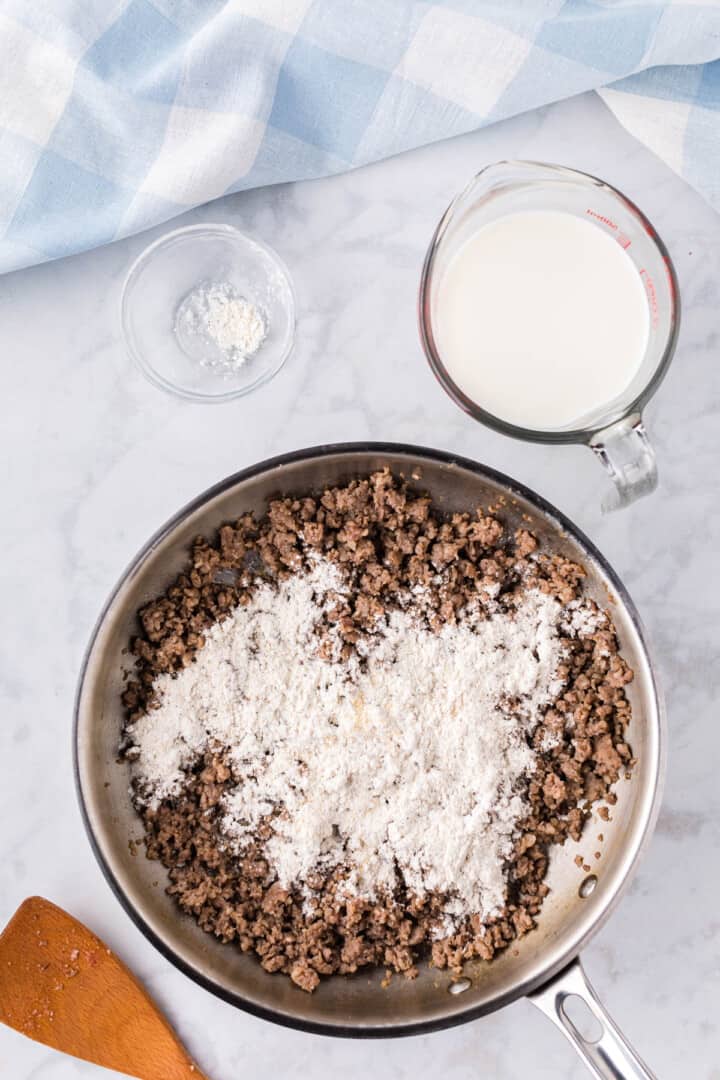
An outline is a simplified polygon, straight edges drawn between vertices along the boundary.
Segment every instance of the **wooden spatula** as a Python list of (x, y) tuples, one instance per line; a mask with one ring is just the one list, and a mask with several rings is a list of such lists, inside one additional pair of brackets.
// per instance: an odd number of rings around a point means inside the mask
[(0, 936), (0, 1021), (31, 1038), (66, 1053), (143, 1080), (208, 1080), (184, 1049), (165, 1019), (133, 975), (93, 933), (64, 911), (43, 898), (34, 897), (24, 901)]

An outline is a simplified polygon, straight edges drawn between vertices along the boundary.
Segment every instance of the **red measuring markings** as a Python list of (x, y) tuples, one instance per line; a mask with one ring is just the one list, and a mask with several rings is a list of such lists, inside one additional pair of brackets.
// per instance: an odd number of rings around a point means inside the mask
[(631, 246), (632, 242), (631, 238), (624, 233), (620, 231), (619, 227), (615, 221), (595, 211), (590, 208), (586, 208), (586, 214), (613, 230), (617, 234), (616, 238), (619, 244), (626, 250)]
[(586, 214), (606, 225), (615, 231), (618, 231), (618, 224), (611, 219), (595, 211), (590, 208), (586, 208)]
[(658, 323), (658, 308), (656, 290), (652, 279), (646, 270), (643, 268), (638, 271), (642, 279), (643, 278), (650, 308), (652, 328), (656, 328)]
[(663, 258), (669, 289), (673, 299), (675, 301), (676, 293), (676, 285), (672, 269), (672, 264), (668, 255), (666, 253)]

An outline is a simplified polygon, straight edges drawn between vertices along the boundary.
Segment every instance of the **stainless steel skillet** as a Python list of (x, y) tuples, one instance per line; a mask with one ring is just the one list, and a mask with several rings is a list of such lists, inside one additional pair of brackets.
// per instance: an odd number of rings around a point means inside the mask
[[(128, 568), (109, 600), (95, 628), (81, 672), (75, 716), (75, 768), (80, 803), (92, 846), (110, 885), (133, 920), (161, 952), (198, 983), (240, 1008), (283, 1024), (313, 1032), (354, 1037), (380, 1037), (420, 1033), (473, 1020), (526, 995), (558, 1025), (599, 1079), (651, 1076), (602, 1008), (579, 965), (578, 954), (607, 918), (626, 885), (650, 833), (658, 807), (664, 748), (664, 718), (660, 694), (637, 612), (619, 579), (586, 537), (570, 521), (532, 492), (493, 470), (443, 452), (401, 445), (371, 443), (323, 446), (275, 458), (230, 477), (187, 506), (155, 535)], [(588, 571), (588, 589), (600, 604), (611, 609), (624, 656), (636, 673), (629, 689), (633, 711), (629, 738), (638, 761), (630, 780), (620, 782), (611, 821), (590, 827), (605, 836), (602, 845), (569, 843), (553, 853), (549, 878), (551, 889), (536, 929), (491, 963), (468, 964), (467, 980), (457, 986), (447, 973), (424, 967), (416, 981), (393, 980), (388, 990), (380, 987), (382, 972), (326, 980), (312, 996), (299, 991), (287, 979), (265, 973), (254, 959), (209, 937), (165, 895), (166, 874), (160, 865), (133, 854), (129, 839), (141, 837), (141, 829), (129, 799), (127, 766), (116, 762), (122, 716), (120, 697), (127, 641), (137, 630), (136, 609), (163, 590), (184, 563), (192, 539), (249, 510), (262, 513), (268, 496), (312, 492), (385, 466), (414, 479), (443, 510), (452, 511), (502, 502), (505, 519), (531, 528), (546, 547), (581, 561)], [(581, 997), (599, 1022), (601, 1034), (595, 1042), (583, 1037), (565, 1011), (568, 997)], [(603, 853), (587, 877), (575, 865), (574, 855), (597, 846)]]

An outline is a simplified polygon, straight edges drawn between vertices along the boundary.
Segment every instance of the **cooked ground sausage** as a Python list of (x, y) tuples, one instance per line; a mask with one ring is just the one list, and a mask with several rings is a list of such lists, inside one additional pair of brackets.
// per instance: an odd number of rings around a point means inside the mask
[[(472, 915), (451, 937), (437, 938), (443, 896), (414, 896), (402, 888), (378, 901), (338, 897), (340, 871), (305, 882), (313, 892), (309, 903), (278, 885), (262, 851), (273, 824), (269, 820), (240, 858), (228, 850), (218, 825), (219, 805), (233, 778), (221, 748), (197, 762), (180, 797), (166, 800), (154, 811), (137, 803), (145, 826), (147, 857), (160, 860), (169, 871), (169, 893), (208, 933), (257, 955), (265, 971), (286, 973), (302, 990), (313, 991), (323, 975), (351, 973), (374, 964), (413, 979), (421, 958), (458, 973), (467, 959), (489, 959), (532, 928), (549, 888), (545, 883), (550, 845), (580, 837), (593, 802), (614, 802), (611, 786), (633, 766), (632, 754), (625, 737), (631, 710), (624, 689), (633, 675), (620, 655), (611, 625), (579, 637), (568, 636), (564, 689), (531, 737), (539, 762), (526, 791), (529, 808), (507, 867), (507, 906), (489, 922)], [(543, 551), (527, 528), (509, 535), (499, 515), (481, 510), (443, 517), (426, 496), (385, 470), (311, 497), (274, 499), (261, 522), (248, 515), (221, 527), (215, 539), (197, 538), (187, 567), (166, 592), (139, 611), (141, 632), (130, 645), (137, 663), (123, 696), (129, 722), (154, 707), (153, 682), (158, 674), (184, 669), (204, 645), (203, 632), (239, 604), (246, 603), (257, 581), (283, 577), (303, 567), (309, 552), (318, 552), (340, 564), (353, 579), (352, 595), (340, 598), (326, 617), (339, 628), (346, 657), (383, 611), (410, 587), (426, 587), (426, 619), (432, 630), (453, 621), (479, 590), (490, 590), (495, 599), (535, 587), (567, 603), (581, 596), (584, 568), (561, 556)]]

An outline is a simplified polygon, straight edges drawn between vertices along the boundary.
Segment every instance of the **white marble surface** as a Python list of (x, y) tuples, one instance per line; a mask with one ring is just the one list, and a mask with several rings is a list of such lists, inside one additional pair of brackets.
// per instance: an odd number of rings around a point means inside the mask
[[(668, 700), (670, 751), (664, 806), (654, 840), (624, 902), (586, 952), (586, 968), (609, 1007), (661, 1077), (720, 1078), (720, 1036), (716, 1025), (720, 975), (719, 852), (717, 817), (720, 810), (717, 639), (720, 611), (718, 466), (720, 406), (720, 219), (696, 195), (621, 129), (597, 99), (585, 97), (334, 179), (247, 193), (195, 211), (187, 221), (227, 221), (249, 229), (276, 247), (294, 274), (300, 308), (296, 350), (279, 377), (249, 399), (218, 407), (188, 405), (153, 388), (130, 364), (120, 340), (116, 310), (125, 268), (152, 235), (0, 279), (2, 492), (1, 639), (0, 924), (27, 894), (44, 893), (86, 921), (140, 974), (213, 1080), (263, 1076), (403, 1080), (426, 1075), (458, 1080), (475, 1076), (556, 1080), (586, 1075), (563, 1039), (524, 1001), (471, 1026), (410, 1040), (354, 1044), (283, 1030), (234, 1010), (191, 983), (147, 944), (114, 899), (89, 851), (75, 802), (70, 745), (73, 690), (82, 652), (103, 599), (137, 548), (177, 508), (216, 480), (256, 460), (306, 445), (348, 439), (404, 440), (451, 449), (509, 472), (556, 503), (593, 537), (627, 583), (653, 638)], [(661, 484), (653, 498), (603, 520), (598, 508), (603, 475), (587, 450), (518, 444), (476, 426), (445, 398), (423, 362), (415, 325), (415, 296), (421, 260), (432, 229), (449, 198), (482, 163), (508, 156), (555, 160), (604, 176), (641, 204), (666, 240), (678, 267), (684, 304), (682, 335), (675, 363), (648, 416), (660, 463)], [(1, 1028), (0, 1076), (13, 1080), (65, 1080), (102, 1074)]]

